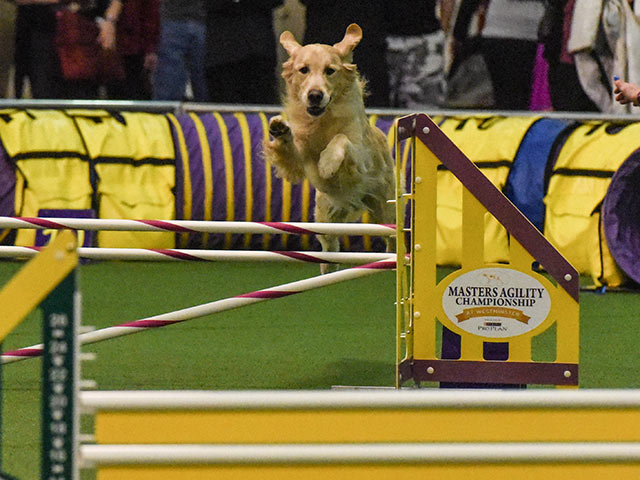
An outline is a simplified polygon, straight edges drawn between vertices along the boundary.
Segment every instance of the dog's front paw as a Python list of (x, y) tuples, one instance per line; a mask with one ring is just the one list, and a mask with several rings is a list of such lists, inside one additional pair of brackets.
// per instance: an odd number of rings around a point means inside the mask
[(278, 115), (270, 119), (269, 126), (269, 134), (275, 138), (278, 138), (286, 135), (290, 133), (290, 128), (286, 121), (282, 117)]

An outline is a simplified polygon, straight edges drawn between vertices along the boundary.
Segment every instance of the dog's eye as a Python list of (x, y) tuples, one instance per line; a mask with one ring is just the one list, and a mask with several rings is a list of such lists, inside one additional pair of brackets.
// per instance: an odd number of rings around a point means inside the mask
[(325, 70), (325, 74), (328, 76), (330, 76), (334, 74), (336, 70), (330, 67), (327, 67)]
[(299, 72), (304, 75), (305, 75), (309, 72), (309, 68), (308, 66), (304, 66), (299, 69)]

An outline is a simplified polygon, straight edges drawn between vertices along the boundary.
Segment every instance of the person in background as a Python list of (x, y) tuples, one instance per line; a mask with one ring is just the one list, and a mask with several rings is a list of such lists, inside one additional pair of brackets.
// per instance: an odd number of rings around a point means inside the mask
[(14, 62), (14, 35), (16, 16), (16, 10), (15, 5), (5, 0), (0, 0), (0, 45), (2, 45), (2, 49), (0, 49), (0, 99), (9, 95), (10, 79), (10, 75)]
[[(88, 78), (69, 78), (65, 76), (64, 65), (62, 69), (62, 78), (58, 87), (60, 98), (69, 99), (98, 99), (100, 86), (103, 80), (104, 71), (112, 71), (112, 64), (115, 60), (116, 36), (116, 26), (123, 8), (123, 0), (81, 0), (83, 1), (63, 2), (66, 8), (76, 11), (81, 15), (88, 18), (90, 22), (95, 22), (98, 28), (97, 34), (98, 71)], [(61, 32), (58, 27), (58, 36)], [(117, 67), (121, 67), (118, 62)]]
[(342, 39), (349, 24), (356, 23), (363, 29), (363, 39), (353, 52), (353, 59), (361, 75), (367, 82), (368, 95), (365, 101), (367, 107), (389, 107), (389, 70), (386, 58), (387, 47), (386, 42), (388, 25), (387, 12), (387, 5), (395, 3), (382, 0), (300, 0), (306, 7), (306, 28), (304, 44), (320, 43), (333, 45)]
[(614, 93), (616, 101), (623, 105), (627, 105), (640, 106), (640, 86), (634, 83), (624, 81), (615, 76), (613, 80), (614, 86), (613, 94)]
[(387, 30), (387, 62), (389, 66), (390, 88), (390, 106), (403, 108), (438, 107), (442, 106), (444, 91), (444, 33), (436, 13), (436, 0), (429, 0), (418, 2), (411, 0), (397, 0), (389, 3), (387, 17), (389, 26)]
[(440, 20), (445, 36), (443, 67), (445, 79), (445, 92), (443, 104), (444, 108), (459, 109), (492, 109), (494, 105), (494, 89), (487, 65), (481, 51), (481, 34), (485, 21), (487, 0), (439, 0), (440, 6)]
[(301, 4), (299, 0), (284, 0), (282, 5), (274, 10), (273, 20), (276, 37), (276, 76), (278, 91), (281, 97), (286, 90), (285, 82), (281, 75), (281, 65), (287, 60), (289, 56), (285, 49), (279, 42), (279, 37), (281, 33), (287, 30), (291, 31), (296, 39), (304, 40), (305, 22), (305, 14), (306, 8)]
[(60, 32), (57, 14), (63, 7), (88, 18), (87, 22), (96, 22), (98, 48), (112, 50), (115, 45), (115, 23), (122, 7), (122, 0), (105, 0), (74, 2), (62, 2), (58, 0), (16, 0), (17, 9), (15, 48), (15, 91), (17, 99), (27, 95), (26, 87), (28, 79), (31, 97), (38, 99), (95, 99), (98, 95), (98, 78), (69, 79), (64, 76), (57, 47), (57, 36)]
[(210, 102), (221, 103), (267, 104), (275, 104), (279, 102), (276, 75), (276, 44), (273, 23), (273, 10), (283, 4), (283, 0), (208, 0), (207, 5), (207, 40), (206, 75)]
[(194, 102), (204, 102), (208, 101), (205, 70), (206, 40), (207, 0), (162, 0), (160, 12), (160, 25), (161, 29), (157, 63), (153, 80), (153, 100), (180, 101), (185, 99), (187, 87), (190, 82)]
[(544, 46), (544, 56), (548, 64), (548, 83), (551, 103), (554, 111), (598, 111), (597, 107), (584, 91), (579, 81), (578, 74), (573, 57), (568, 51), (568, 42), (570, 34), (575, 0), (546, 0), (546, 7), (545, 14), (539, 26), (539, 40)]
[(640, 59), (636, 48), (640, 40), (640, 1), (622, 0), (575, 0), (570, 35), (568, 41), (568, 50), (573, 56), (580, 83), (585, 92), (602, 113), (631, 113), (631, 105), (618, 102), (614, 99), (612, 79), (616, 74), (630, 82), (640, 83)]
[[(50, 99), (61, 98), (60, 84), (61, 80), (60, 68), (55, 46), (56, 26), (56, 7), (60, 0), (50, 0), (46, 1), (36, 0), (28, 1), (23, 0), (14, 2), (17, 6), (17, 12), (15, 28), (15, 45), (14, 61), (15, 69), (14, 84), (16, 98), (22, 98), (28, 94), (32, 97), (38, 99)], [(29, 85), (30, 91), (26, 92)]]
[(114, 100), (150, 100), (152, 96), (151, 75), (157, 63), (157, 49), (160, 31), (159, 0), (126, 0), (116, 26), (116, 47), (124, 72), (124, 76), (120, 81), (111, 82), (106, 85), (107, 97)]
[(487, 65), (493, 86), (495, 107), (499, 110), (529, 110), (534, 68), (536, 60), (538, 44), (538, 26), (544, 14), (544, 5), (542, 0), (489, 0), (486, 9), (485, 23), (481, 31), (481, 51)]

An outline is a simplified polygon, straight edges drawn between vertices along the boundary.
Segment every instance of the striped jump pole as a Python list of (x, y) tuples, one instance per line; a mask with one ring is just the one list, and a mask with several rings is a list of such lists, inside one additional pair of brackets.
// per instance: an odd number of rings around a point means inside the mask
[(347, 235), (394, 236), (396, 232), (396, 224), (341, 223), (289, 222), (210, 221), (166, 220), (136, 220), (102, 219), (54, 218), (28, 217), (12, 217), (0, 216), (0, 229), (50, 229), (57, 230), (64, 229), (94, 231), (136, 231), (159, 232), (194, 233), (268, 234), (323, 235)]
[[(244, 306), (268, 300), (280, 298), (345, 281), (367, 276), (385, 270), (396, 268), (395, 254), (388, 254), (387, 259), (289, 283), (263, 290), (256, 291), (200, 305), (137, 320), (81, 334), (78, 336), (80, 345), (94, 343), (155, 328), (161, 327)], [(1, 356), (2, 364), (15, 362), (29, 358), (41, 356), (43, 351), (43, 344), (33, 346), (5, 352)]]
[[(286, 251), (210, 250), (184, 249), (157, 249), (81, 247), (77, 249), (79, 257), (92, 260), (160, 261), (222, 261), (311, 263), (355, 264), (366, 264), (390, 258), (390, 253), (357, 252)], [(16, 259), (33, 257), (44, 247), (20, 246), (0, 246), (0, 258), (11, 258)]]

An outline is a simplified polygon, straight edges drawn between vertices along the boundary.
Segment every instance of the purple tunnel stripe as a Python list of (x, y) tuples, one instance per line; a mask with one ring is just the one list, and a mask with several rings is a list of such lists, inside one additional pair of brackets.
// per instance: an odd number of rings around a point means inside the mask
[(305, 254), (300, 252), (290, 251), (277, 251), (272, 253), (274, 253), (291, 258), (307, 262), (316, 263), (335, 263), (333, 262), (329, 262), (316, 257), (311, 255)]
[(201, 258), (184, 252), (168, 249), (151, 249), (151, 251), (173, 258), (181, 260), (192, 261), (205, 261)]
[(269, 299), (275, 299), (284, 297), (295, 294), (300, 293), (299, 291), (273, 291), (266, 290), (262, 291), (258, 291), (240, 295), (235, 298), (246, 298)]
[[(5, 216), (11, 216), (15, 215), (15, 198), (16, 176), (12, 167), (8, 159), (8, 156), (3, 146), (0, 143), (0, 215)], [(0, 240), (2, 239), (2, 235), (0, 235)]]
[(180, 232), (185, 233), (194, 232), (194, 230), (178, 225), (168, 222), (157, 220), (137, 220), (142, 223), (161, 229), (176, 232)]
[(8, 356), (29, 357), (35, 357), (40, 356), (44, 353), (42, 349), (30, 348), (21, 349), (1, 353), (4, 356)]
[[(204, 197), (205, 193), (203, 165), (202, 162), (202, 148), (199, 137), (193, 118), (188, 114), (182, 114), (176, 116), (181, 130), (184, 136), (185, 142), (187, 159), (186, 164), (180, 164), (176, 171), (176, 184), (178, 188), (182, 190), (184, 205), (180, 206), (180, 211), (176, 206), (176, 212), (181, 211), (184, 215), (176, 218), (187, 220), (204, 220)], [(181, 244), (181, 246), (192, 248), (196, 247), (201, 248), (202, 246), (203, 234), (199, 232), (192, 232), (187, 238), (186, 242)], [(190, 189), (186, 189), (186, 175), (189, 176), (190, 183), (189, 185)], [(179, 178), (181, 183), (177, 184)], [(185, 204), (188, 211), (185, 211)]]
[(280, 230), (284, 232), (296, 234), (316, 234), (313, 231), (298, 227), (279, 222), (258, 222), (269, 227), (274, 228)]

